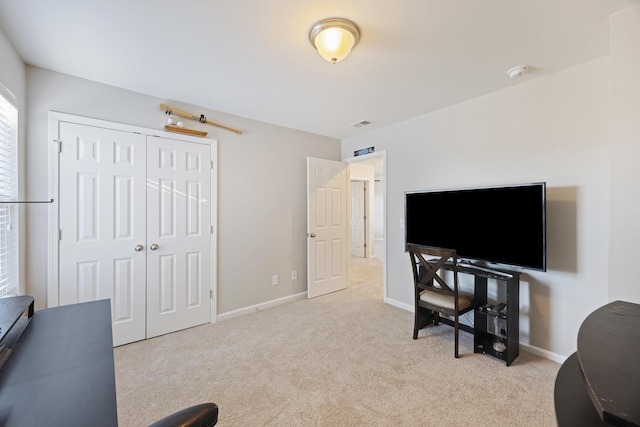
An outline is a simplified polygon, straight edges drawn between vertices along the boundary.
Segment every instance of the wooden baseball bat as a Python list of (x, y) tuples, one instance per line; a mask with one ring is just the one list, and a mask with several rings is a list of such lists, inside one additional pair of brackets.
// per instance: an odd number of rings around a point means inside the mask
[(164, 110), (168, 114), (174, 114), (181, 117), (205, 123), (228, 130), (234, 132), (238, 134), (242, 134), (242, 131), (213, 122), (209, 120), (203, 115), (199, 116), (199, 117), (192, 114), (172, 107), (162, 103), (160, 105), (160, 109)]

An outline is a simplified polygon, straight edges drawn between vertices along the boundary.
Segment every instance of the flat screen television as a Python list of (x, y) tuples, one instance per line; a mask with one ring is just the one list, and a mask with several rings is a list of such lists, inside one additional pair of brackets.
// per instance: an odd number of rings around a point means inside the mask
[(532, 183), (505, 186), (412, 192), (405, 192), (405, 242), (443, 248), (456, 249), (459, 258), (522, 267), (546, 272), (546, 183)]

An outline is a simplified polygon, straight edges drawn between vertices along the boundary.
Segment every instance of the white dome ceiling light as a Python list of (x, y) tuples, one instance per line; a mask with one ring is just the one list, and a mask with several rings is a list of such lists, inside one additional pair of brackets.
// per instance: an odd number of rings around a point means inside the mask
[(360, 31), (357, 25), (351, 21), (341, 18), (329, 18), (318, 22), (313, 25), (309, 33), (309, 40), (323, 58), (334, 64), (344, 59), (350, 52), (354, 46), (358, 44), (360, 37)]

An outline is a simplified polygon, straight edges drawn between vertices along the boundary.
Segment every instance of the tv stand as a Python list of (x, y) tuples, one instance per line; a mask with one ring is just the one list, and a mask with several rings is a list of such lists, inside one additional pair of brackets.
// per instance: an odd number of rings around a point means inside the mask
[[(506, 366), (510, 365), (519, 354), (519, 290), (520, 276), (519, 272), (474, 265), (465, 261), (458, 264), (458, 273), (474, 275), (474, 328), (461, 324), (459, 328), (474, 334), (474, 353), (481, 353), (490, 355), (506, 362)], [(505, 301), (497, 301), (493, 307), (489, 304), (487, 295), (488, 285), (488, 279), (496, 280), (498, 286), (506, 286), (506, 296)], [(446, 270), (453, 270), (453, 263), (447, 263), (442, 267)], [(493, 310), (500, 304), (504, 304), (501, 311)], [(441, 319), (442, 323), (453, 324), (449, 319)]]
[[(493, 269), (475, 266), (469, 267), (458, 267), (458, 273), (466, 273), (474, 275), (474, 353), (481, 353), (490, 355), (505, 361), (508, 367), (519, 354), (519, 272)], [(488, 279), (496, 280), (498, 286), (506, 286), (506, 296), (505, 301), (497, 301), (493, 309), (488, 302), (487, 293)], [(504, 304), (504, 308), (500, 311), (494, 310), (498, 304)]]
[(510, 278), (513, 274), (513, 272), (509, 272), (498, 270), (480, 265), (474, 264), (470, 262), (457, 263), (459, 268), (458, 271), (460, 272), (462, 267), (463, 268), (475, 271), (473, 273), (469, 272), (471, 274), (476, 274), (476, 272), (482, 272), (486, 273), (491, 274), (493, 278), (498, 278), (498, 277), (506, 279)]

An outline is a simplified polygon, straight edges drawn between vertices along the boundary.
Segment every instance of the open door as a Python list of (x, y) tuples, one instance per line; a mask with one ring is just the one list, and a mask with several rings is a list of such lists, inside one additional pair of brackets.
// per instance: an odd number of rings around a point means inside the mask
[(308, 299), (347, 288), (348, 244), (348, 235), (349, 229), (347, 209), (347, 187), (348, 183), (347, 164), (342, 162), (312, 158), (307, 158), (307, 241), (308, 269), (307, 273), (308, 283)]

